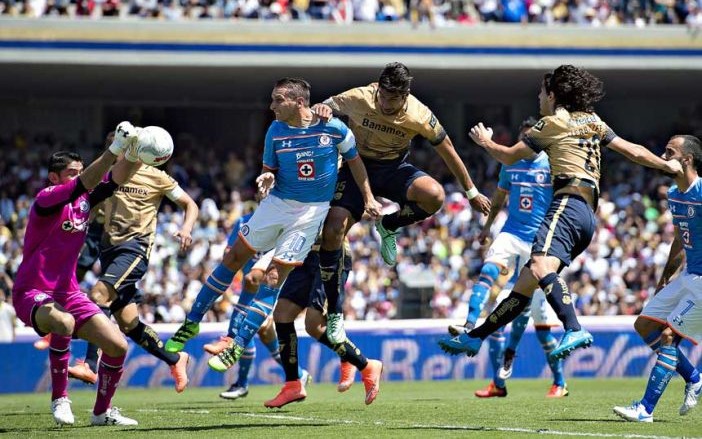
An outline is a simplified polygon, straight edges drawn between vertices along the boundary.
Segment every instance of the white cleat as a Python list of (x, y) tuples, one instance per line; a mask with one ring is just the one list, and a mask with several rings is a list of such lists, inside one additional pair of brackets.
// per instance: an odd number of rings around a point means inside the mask
[(224, 399), (235, 400), (240, 398), (244, 398), (249, 394), (248, 387), (239, 386), (238, 383), (235, 383), (226, 391), (220, 393), (219, 396)]
[(339, 313), (329, 313), (327, 317), (327, 322), (326, 333), (327, 337), (331, 343), (335, 345), (342, 343), (346, 340), (346, 335), (344, 327), (344, 318), (343, 314)]
[(71, 401), (66, 397), (61, 397), (52, 401), (51, 406), (52, 411), (55, 422), (59, 425), (73, 425), (75, 421), (74, 420), (74, 416), (71, 409)]
[(687, 415), (698, 403), (698, 399), (702, 391), (702, 378), (696, 383), (687, 383), (685, 387), (684, 401), (679, 410), (679, 414), (682, 416)]
[(105, 413), (98, 415), (93, 414), (91, 417), (91, 425), (96, 426), (110, 425), (127, 426), (135, 426), (139, 424), (136, 420), (126, 417), (122, 415), (117, 407), (110, 407)]
[(647, 412), (646, 408), (638, 401), (634, 401), (631, 406), (625, 407), (614, 407), (613, 411), (615, 414), (624, 419), (631, 422), (644, 422), (653, 423), (653, 416)]
[(306, 369), (302, 369), (302, 372), (299, 378), (303, 385), (305, 386), (311, 383), (312, 379), (311, 375)]

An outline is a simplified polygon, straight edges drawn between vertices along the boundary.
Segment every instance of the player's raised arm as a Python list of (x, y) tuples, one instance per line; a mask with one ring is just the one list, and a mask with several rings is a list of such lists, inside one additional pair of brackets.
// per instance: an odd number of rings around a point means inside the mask
[(485, 127), (481, 121), (480, 123), (471, 128), (469, 133), (472, 140), (487, 151), (491, 156), (504, 165), (511, 165), (523, 159), (534, 158), (537, 153), (522, 141), (520, 141), (511, 147), (498, 144), (492, 140), (493, 131), (490, 127)]
[(665, 160), (657, 156), (643, 146), (628, 141), (620, 137), (616, 136), (606, 146), (615, 151), (623, 155), (629, 160), (641, 165), (651, 168), (660, 170), (664, 172), (677, 175), (682, 173), (682, 165), (676, 160)]
[[(137, 130), (130, 122), (121, 122), (117, 127), (112, 142), (106, 151), (97, 159), (93, 162), (80, 174), (79, 178), (84, 187), (88, 190), (95, 188), (101, 181), (118, 156), (122, 154), (137, 141)], [(115, 165), (112, 174), (113, 181), (119, 185), (123, 184), (128, 180), (136, 167), (135, 162), (127, 162), (120, 165)]]

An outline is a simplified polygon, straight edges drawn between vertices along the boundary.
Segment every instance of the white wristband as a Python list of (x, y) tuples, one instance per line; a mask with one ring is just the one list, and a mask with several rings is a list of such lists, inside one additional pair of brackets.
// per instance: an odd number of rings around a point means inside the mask
[(478, 189), (475, 186), (470, 189), (466, 191), (466, 195), (469, 200), (471, 200), (478, 196), (480, 193)]

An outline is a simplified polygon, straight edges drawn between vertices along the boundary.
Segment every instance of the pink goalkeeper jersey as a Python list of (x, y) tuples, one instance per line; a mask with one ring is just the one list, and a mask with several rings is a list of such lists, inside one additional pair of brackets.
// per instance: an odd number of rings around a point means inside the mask
[(78, 257), (86, 235), (90, 210), (89, 194), (77, 177), (64, 184), (51, 186), (42, 190), (37, 196), (31, 209), (25, 236), (22, 262), (17, 273), (14, 289), (19, 292), (34, 289), (42, 291), (75, 291), (80, 289), (75, 275)]

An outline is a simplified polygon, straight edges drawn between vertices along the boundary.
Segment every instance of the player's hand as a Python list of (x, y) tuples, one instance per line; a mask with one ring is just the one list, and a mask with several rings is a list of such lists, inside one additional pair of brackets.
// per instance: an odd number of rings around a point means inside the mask
[(325, 104), (319, 103), (311, 107), (312, 112), (316, 114), (319, 118), (325, 122), (328, 122), (333, 116), (333, 112), (330, 106)]
[(479, 194), (474, 198), (468, 201), (473, 209), (478, 211), (485, 215), (489, 214), (491, 207), (491, 200), (483, 194)]
[(493, 134), (493, 128), (485, 127), (481, 121), (480, 123), (471, 128), (469, 134), (472, 140), (477, 144), (483, 148), (492, 138)]
[(114, 137), (112, 143), (108, 148), (110, 152), (116, 156), (118, 156), (128, 148), (137, 142), (138, 132), (136, 128), (128, 121), (123, 121), (118, 124), (115, 130)]
[(191, 246), (192, 242), (192, 237), (190, 232), (182, 229), (173, 234), (174, 238), (178, 239), (180, 242), (180, 247), (178, 251), (183, 252)]
[(666, 173), (675, 175), (679, 176), (683, 174), (683, 171), (681, 163), (678, 160), (674, 159), (670, 159), (672, 160), (667, 160), (665, 163), (666, 167), (663, 171)]
[(379, 218), (382, 214), (383, 205), (374, 198), (365, 204), (364, 209), (364, 214), (368, 216), (370, 220), (375, 220)]
[(256, 177), (256, 182), (258, 189), (258, 193), (261, 198), (262, 199), (266, 197), (275, 184), (275, 175), (270, 172), (266, 172)]

